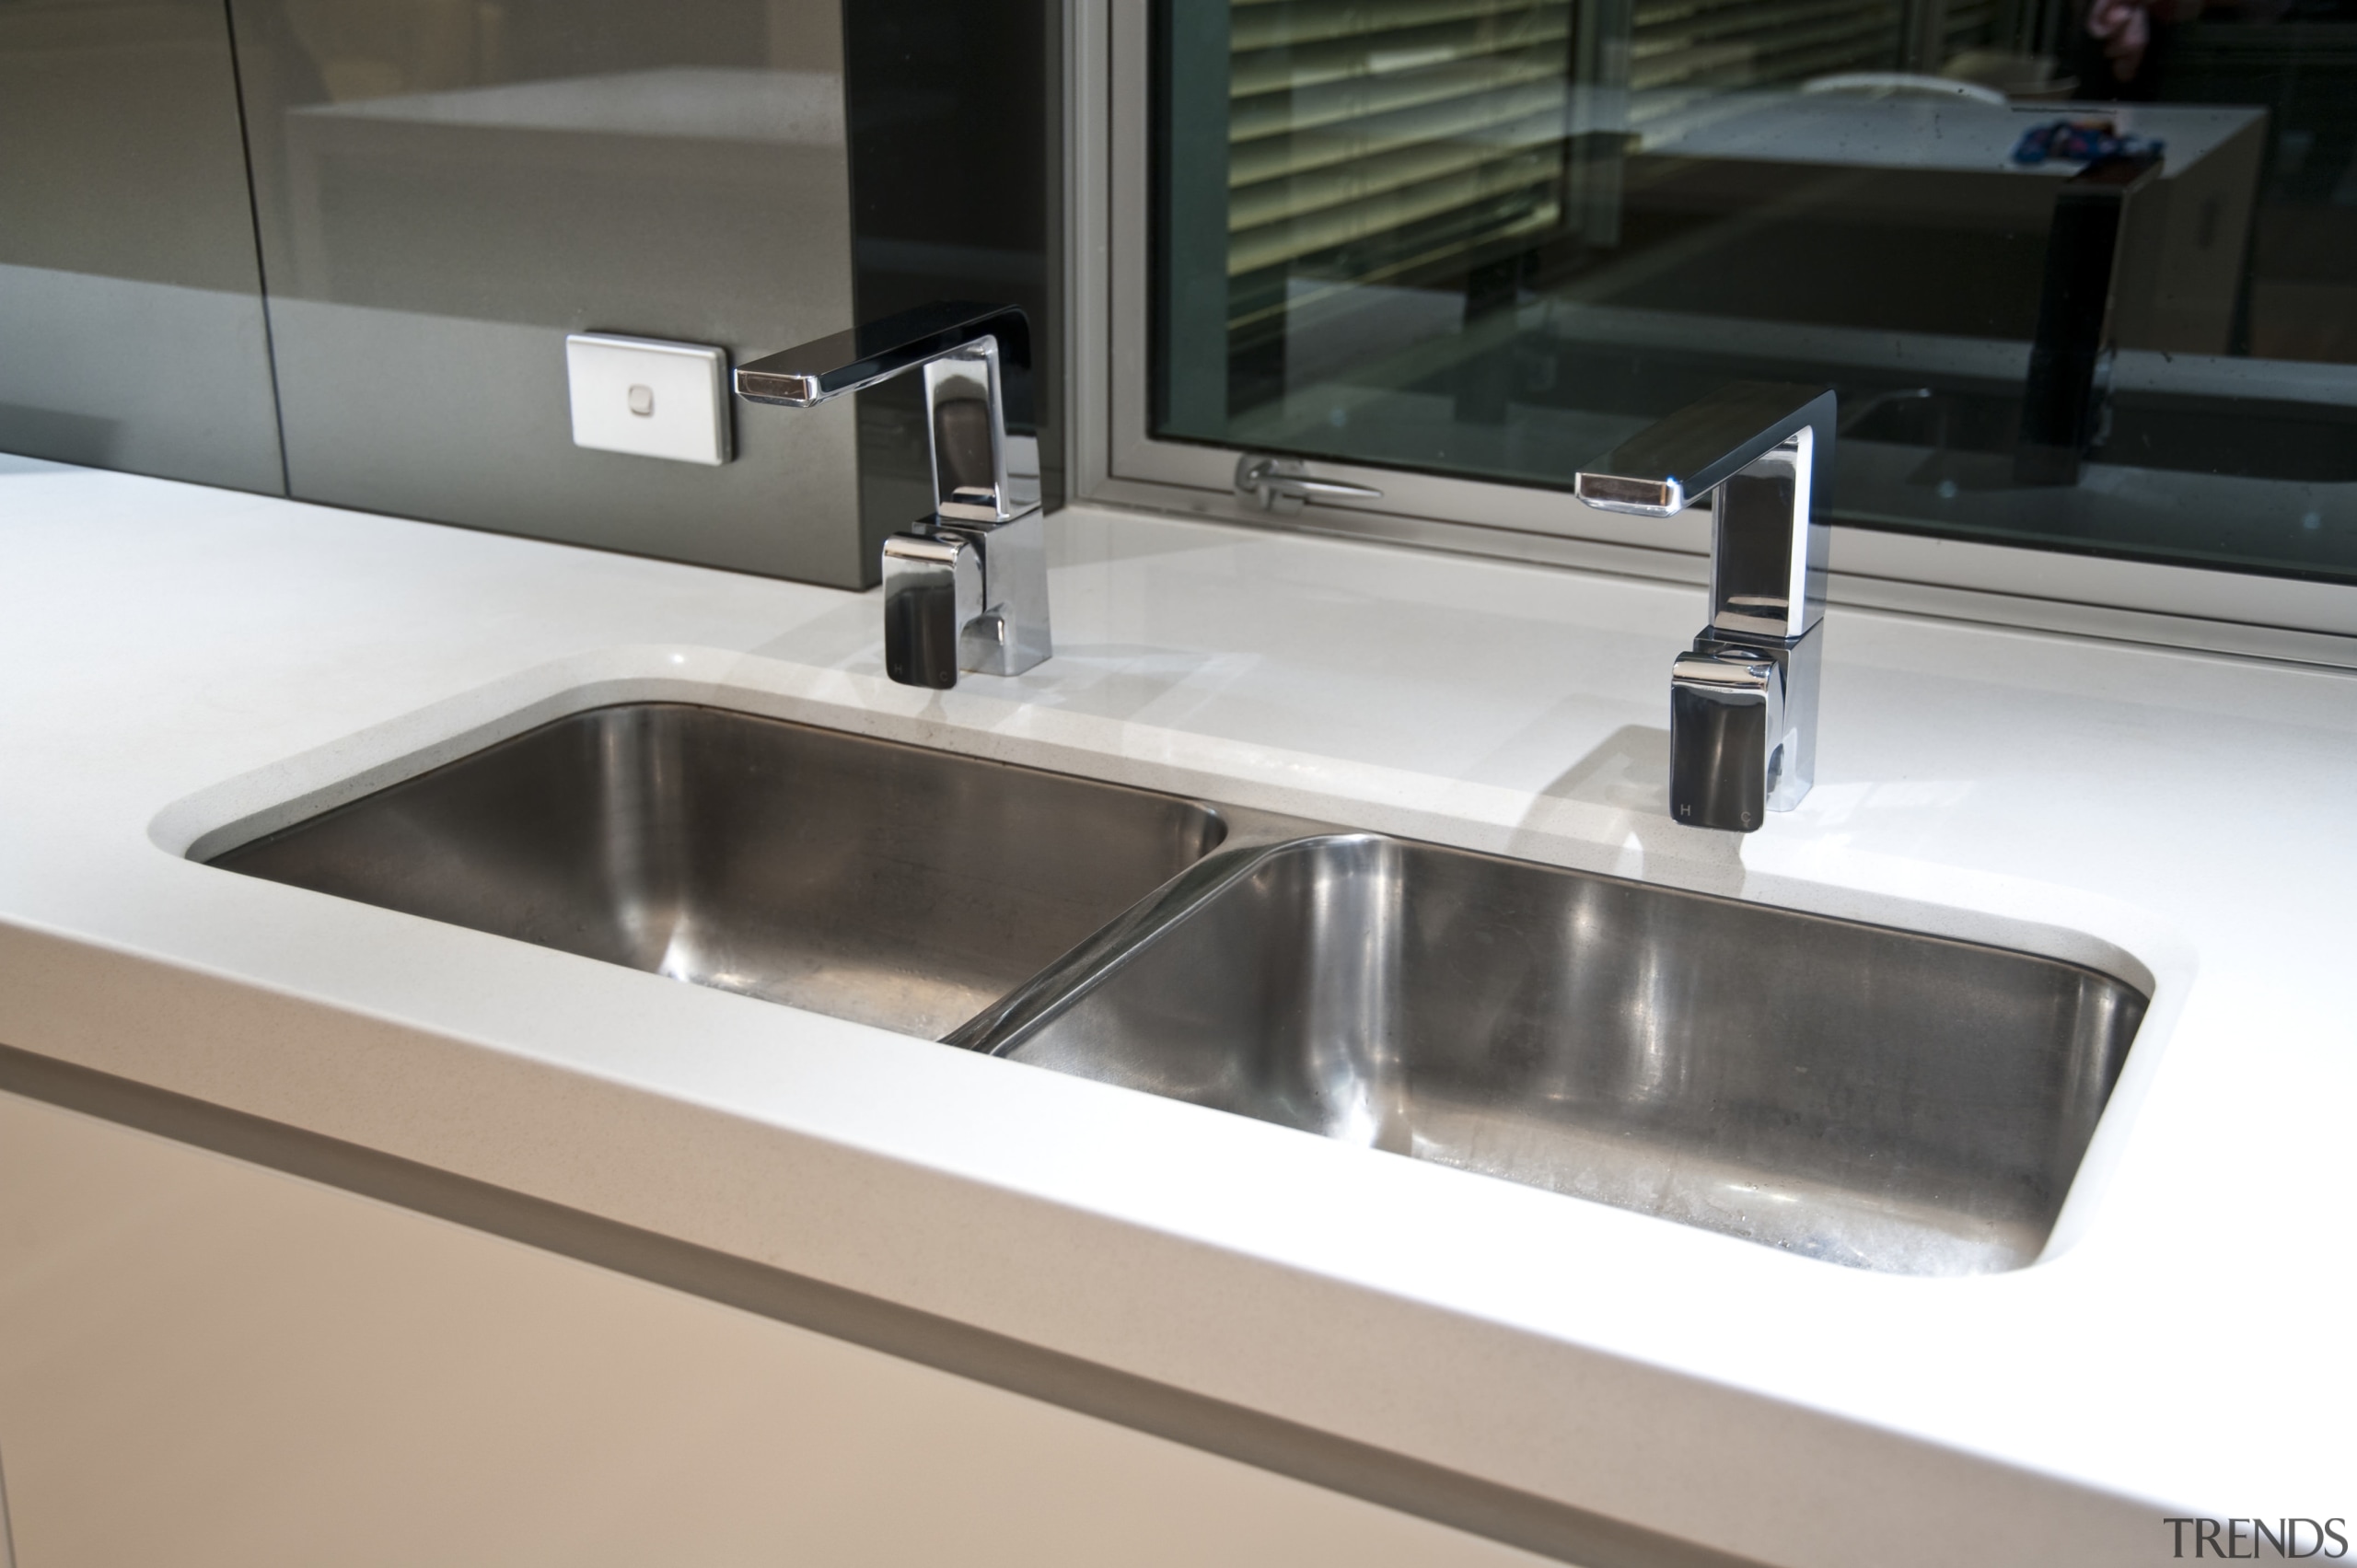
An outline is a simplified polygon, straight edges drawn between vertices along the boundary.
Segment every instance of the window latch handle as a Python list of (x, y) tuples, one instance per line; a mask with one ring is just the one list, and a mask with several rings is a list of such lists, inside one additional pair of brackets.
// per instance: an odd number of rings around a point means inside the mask
[(1308, 500), (1342, 501), (1381, 498), (1382, 491), (1365, 485), (1312, 477), (1304, 460), (1247, 452), (1238, 458), (1233, 484), (1237, 494), (1253, 499), (1262, 510), (1283, 515), (1297, 515)]

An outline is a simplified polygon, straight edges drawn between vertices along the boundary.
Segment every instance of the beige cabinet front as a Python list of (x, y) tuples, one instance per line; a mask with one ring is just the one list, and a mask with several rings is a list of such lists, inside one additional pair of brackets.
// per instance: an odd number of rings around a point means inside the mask
[(1538, 1561), (1492, 1542), (1000, 1389), (370, 1200), (21, 1098), (0, 1094), (0, 1461), (19, 1568), (266, 1568), (678, 1564), (979, 1565), (1527, 1564)]

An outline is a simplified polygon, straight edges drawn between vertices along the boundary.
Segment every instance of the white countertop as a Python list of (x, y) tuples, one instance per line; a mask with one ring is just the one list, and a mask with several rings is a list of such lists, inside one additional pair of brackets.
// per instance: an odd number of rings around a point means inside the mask
[[(96, 470), (0, 460), (0, 1041), (644, 1226), (1666, 1533), (1789, 1564), (2162, 1561), (2167, 1514), (2357, 1516), (2349, 1239), (2357, 1211), (2357, 1026), (2344, 999), (2357, 872), (2357, 677), (1836, 610), (1828, 625), (1819, 784), (1804, 807), (1747, 839), (1677, 829), (1664, 815), (1666, 665), (1701, 621), (1700, 590), (1084, 509), (1050, 519), (1057, 657), (1027, 677), (922, 693), (882, 679), (875, 598)], [(1928, 1280), (1854, 1272), (1679, 1225), (208, 868), (180, 854), (204, 833), (354, 793), (403, 756), (455, 754), (547, 714), (633, 695), (675, 696), (1750, 898), (2037, 946), (2150, 982), (2154, 1004), (2048, 1257), (2006, 1274)]]

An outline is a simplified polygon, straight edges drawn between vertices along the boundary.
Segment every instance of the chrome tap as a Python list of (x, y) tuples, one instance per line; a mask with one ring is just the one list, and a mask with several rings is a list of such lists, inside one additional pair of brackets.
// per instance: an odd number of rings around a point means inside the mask
[(1708, 496), (1714, 513), (1709, 623), (1672, 666), (1671, 813), (1676, 821), (1748, 832), (1761, 826), (1765, 809), (1792, 810), (1810, 789), (1814, 775), (1827, 529), (1811, 517), (1815, 476), (1830, 466), (1836, 422), (1836, 394), (1815, 385), (1737, 382), (1638, 433), (1575, 480), (1575, 494), (1587, 505), (1612, 511), (1665, 518)]
[(884, 540), (886, 666), (891, 679), (943, 690), (955, 685), (960, 670), (1004, 676), (1020, 675), (1052, 652), (1038, 474), (1010, 470), (1001, 362), (1029, 369), (1029, 334), (1026, 316), (1016, 307), (946, 302), (924, 306), (737, 366), (734, 390), (747, 401), (804, 409), (918, 368), (923, 373), (935, 512)]

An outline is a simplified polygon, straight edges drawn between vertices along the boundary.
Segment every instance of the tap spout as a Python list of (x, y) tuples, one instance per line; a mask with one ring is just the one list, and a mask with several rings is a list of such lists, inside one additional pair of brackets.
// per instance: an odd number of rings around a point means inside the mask
[(1575, 494), (1585, 505), (1620, 513), (1664, 518), (1708, 499), (1714, 516), (1708, 623), (1672, 671), (1672, 817), (1689, 825), (1755, 831), (1767, 809), (1792, 809), (1813, 783), (1817, 680), (1827, 556), (1827, 528), (1814, 517), (1815, 477), (1832, 459), (1838, 404), (1833, 390), (1807, 384), (1734, 383), (1638, 433), (1575, 479)]
[(1641, 431), (1575, 479), (1575, 494), (1591, 507), (1664, 518), (1709, 497), (1714, 508), (1711, 627), (1719, 632), (1802, 636), (1822, 615), (1826, 530), (1812, 520), (1814, 476), (1830, 464), (1835, 433), (1836, 395), (1828, 388), (1784, 383), (1735, 383)]
[(1016, 307), (951, 302), (923, 306), (741, 365), (734, 373), (735, 392), (748, 401), (806, 409), (914, 370), (923, 377), (935, 510), (883, 541), (880, 572), (885, 590), (885, 665), (892, 680), (942, 690), (955, 685), (960, 671), (1005, 676), (1021, 675), (1052, 655), (1036, 447), (1028, 461), (1012, 461), (1005, 418), (1007, 374), (1029, 375), (1030, 338), (1026, 316)]
[(938, 517), (1004, 523), (1039, 505), (1037, 463), (1010, 465), (1004, 382), (1010, 371), (1028, 378), (1031, 362), (1028, 320), (1018, 307), (942, 301), (922, 306), (744, 364), (733, 372), (736, 394), (750, 401), (806, 409), (914, 370), (923, 375)]

